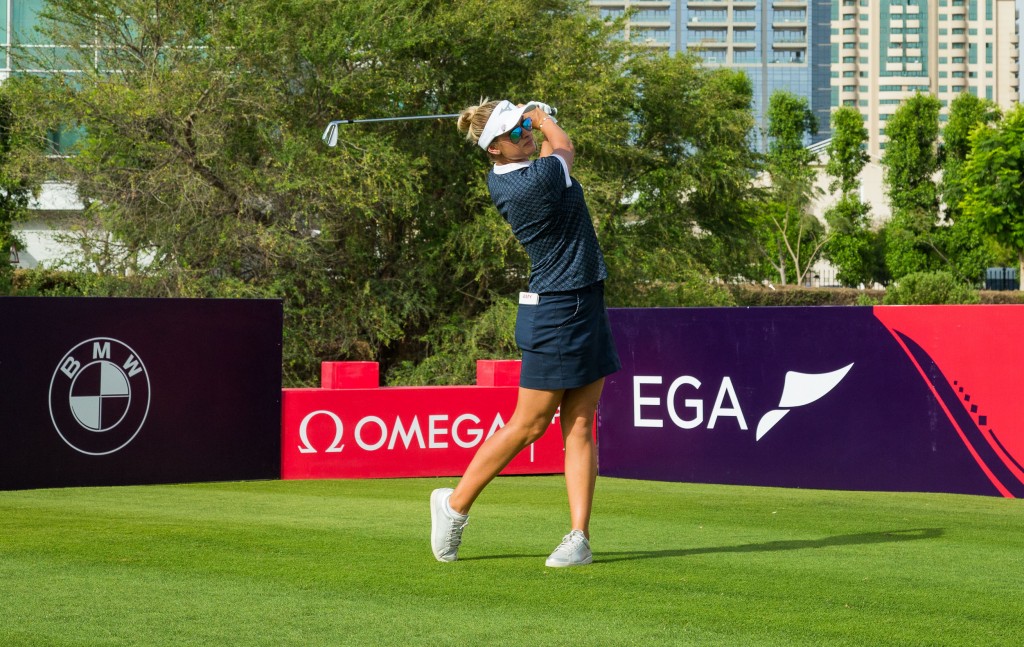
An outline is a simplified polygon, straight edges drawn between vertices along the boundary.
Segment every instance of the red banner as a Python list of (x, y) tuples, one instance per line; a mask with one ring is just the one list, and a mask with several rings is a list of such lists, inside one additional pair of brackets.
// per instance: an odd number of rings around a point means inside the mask
[[(481, 444), (508, 421), (515, 409), (518, 392), (518, 362), (479, 362), (477, 386), (426, 387), (374, 387), (368, 383), (376, 380), (376, 363), (325, 363), (323, 376), (334, 388), (283, 390), (282, 413), (282, 479), (460, 476)], [(557, 414), (548, 433), (517, 456), (502, 474), (548, 474), (564, 472), (564, 452)]]

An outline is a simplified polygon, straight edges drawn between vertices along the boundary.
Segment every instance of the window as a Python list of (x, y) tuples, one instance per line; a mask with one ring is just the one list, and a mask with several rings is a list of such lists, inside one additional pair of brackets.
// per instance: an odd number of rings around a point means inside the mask
[(667, 9), (645, 9), (634, 13), (631, 18), (631, 22), (669, 22), (669, 13)]

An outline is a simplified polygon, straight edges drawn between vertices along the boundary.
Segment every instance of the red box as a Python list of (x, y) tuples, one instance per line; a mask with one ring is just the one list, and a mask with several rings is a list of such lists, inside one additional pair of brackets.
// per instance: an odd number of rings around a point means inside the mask
[[(365, 366), (345, 367), (333, 362), (324, 370), (325, 382), (335, 388), (282, 390), (282, 450), (281, 473), (282, 479), (461, 476), (481, 443), (507, 423), (515, 409), (518, 396), (518, 362), (481, 362), (483, 382), (513, 383), (505, 386), (379, 387), (375, 379), (371, 386)], [(551, 474), (564, 472), (564, 449), (557, 412), (546, 435), (521, 452), (501, 473), (505, 474)], [(349, 384), (361, 380), (369, 386), (362, 388), (339, 388), (338, 383)]]

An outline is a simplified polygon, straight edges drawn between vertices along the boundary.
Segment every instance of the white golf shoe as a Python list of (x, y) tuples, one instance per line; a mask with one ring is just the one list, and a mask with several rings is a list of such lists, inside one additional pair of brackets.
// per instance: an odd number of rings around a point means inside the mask
[(456, 512), (449, 507), (449, 498), (454, 490), (450, 488), (440, 488), (433, 491), (430, 498), (431, 520), (431, 542), (433, 554), (438, 561), (445, 562), (451, 562), (456, 561), (463, 530), (468, 523), (468, 515), (463, 515)]
[(564, 567), (591, 564), (593, 559), (588, 539), (581, 530), (572, 530), (561, 542), (547, 559), (545, 565), (549, 567)]

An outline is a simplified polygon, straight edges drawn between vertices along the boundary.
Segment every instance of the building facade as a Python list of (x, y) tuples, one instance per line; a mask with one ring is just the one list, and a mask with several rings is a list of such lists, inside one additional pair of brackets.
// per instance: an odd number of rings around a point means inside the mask
[(868, 153), (874, 159), (880, 159), (886, 145), (885, 124), (903, 101), (918, 91), (936, 96), (942, 104), (940, 116), (943, 124), (948, 117), (949, 104), (961, 93), (968, 92), (1007, 108), (1019, 101), (1019, 60), (1016, 0), (835, 0), (832, 10), (832, 103), (836, 106), (855, 106), (863, 115), (869, 135)]
[(724, 66), (743, 70), (753, 83), (753, 110), (760, 126), (764, 129), (769, 98), (777, 90), (786, 90), (805, 98), (818, 121), (818, 133), (810, 142), (821, 141), (829, 136), (832, 101), (831, 78), (831, 34), (833, 9), (831, 0), (591, 0), (590, 4), (606, 19), (615, 19), (631, 11), (623, 36), (633, 41), (673, 53), (686, 52), (697, 55), (709, 66)]
[(35, 31), (39, 13), (45, 4), (45, 0), (0, 0), (0, 60), (0, 81), (9, 77), (12, 73), (20, 71), (33, 71), (27, 68), (23, 58), (17, 55), (44, 47), (51, 47), (40, 41), (40, 37)]

